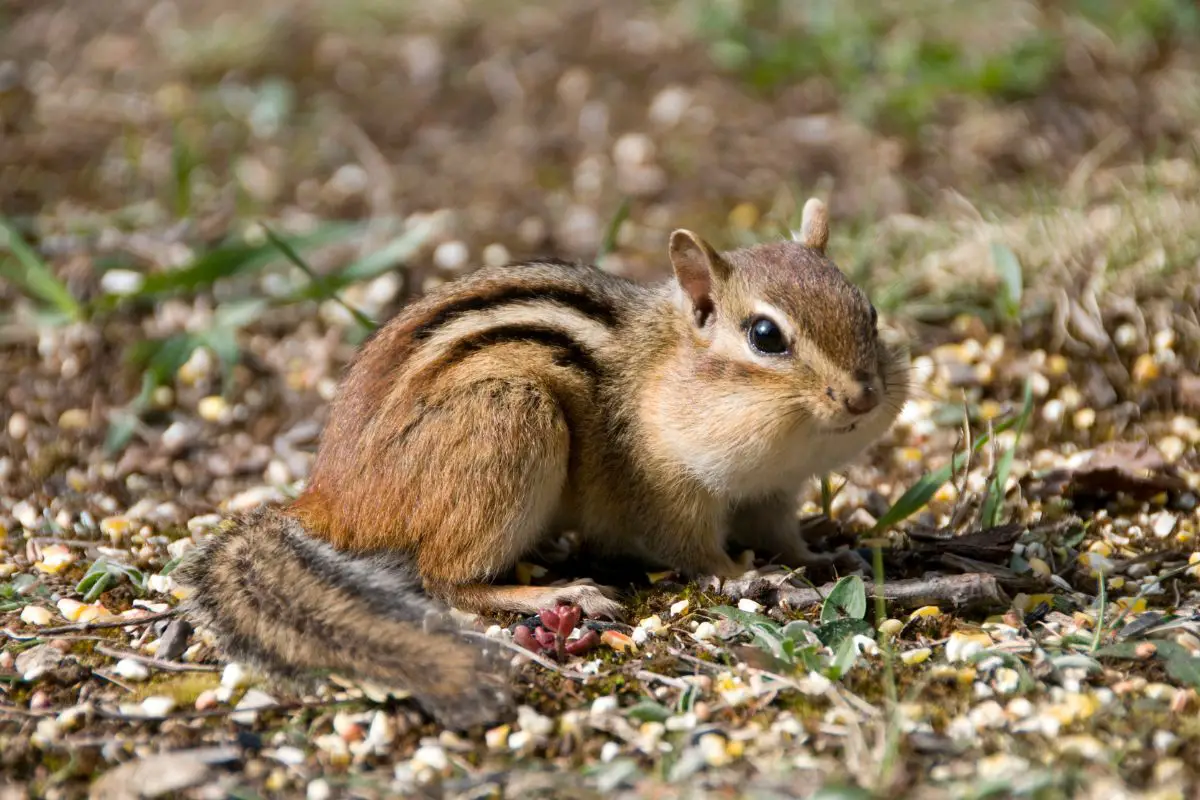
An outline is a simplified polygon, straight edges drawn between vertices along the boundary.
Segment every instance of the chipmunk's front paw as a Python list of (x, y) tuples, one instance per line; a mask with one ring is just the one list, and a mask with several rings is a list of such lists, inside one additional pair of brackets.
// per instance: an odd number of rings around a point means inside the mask
[(595, 618), (615, 619), (623, 610), (622, 604), (615, 599), (617, 593), (614, 588), (600, 585), (589, 579), (581, 579), (554, 587), (554, 598), (559, 603), (573, 603), (579, 606), (587, 616)]

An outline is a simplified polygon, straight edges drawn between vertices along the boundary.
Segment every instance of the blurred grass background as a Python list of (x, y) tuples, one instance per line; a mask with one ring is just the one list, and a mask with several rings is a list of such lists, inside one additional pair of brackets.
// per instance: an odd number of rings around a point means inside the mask
[(352, 344), (416, 292), (482, 264), (548, 254), (601, 261), (606, 269), (640, 278), (662, 276), (666, 234), (684, 224), (729, 247), (784, 233), (807, 194), (824, 195), (834, 212), (834, 258), (874, 294), (889, 320), (932, 342), (978, 324), (1041, 341), (1096, 343), (1111, 314), (1161, 315), (1196, 328), (1200, 208), (1196, 151), (1200, 114), (1200, 11), (1188, 0), (898, 1), (686, 0), (682, 2), (318, 1), (118, 0), (104, 4), (14, 0), (0, 9), (0, 212), (7, 221), (0, 248), (3, 339), (19, 343), (69, 321), (99, 324), (116, 351), (136, 367), (114, 393), (133, 405), (113, 441), (129, 436), (155, 393), (203, 346), (230, 368), (241, 359), (246, 326), (281, 336), (318, 316)]

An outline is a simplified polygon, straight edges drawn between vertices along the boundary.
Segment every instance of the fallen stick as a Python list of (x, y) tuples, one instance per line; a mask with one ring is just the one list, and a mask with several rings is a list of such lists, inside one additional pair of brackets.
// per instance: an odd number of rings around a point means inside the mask
[[(1011, 602), (1000, 586), (995, 576), (979, 573), (957, 574), (886, 582), (882, 588), (883, 599), (898, 609), (910, 610), (927, 605), (936, 605), (946, 610), (957, 610), (1007, 607)], [(722, 594), (734, 600), (746, 597), (770, 604), (781, 604), (795, 610), (806, 609), (820, 604), (836, 584), (829, 583), (817, 588), (795, 586), (786, 582), (788, 575), (775, 576), (754, 576), (725, 580), (720, 589)], [(875, 598), (878, 587), (871, 580), (865, 580), (868, 598)]]

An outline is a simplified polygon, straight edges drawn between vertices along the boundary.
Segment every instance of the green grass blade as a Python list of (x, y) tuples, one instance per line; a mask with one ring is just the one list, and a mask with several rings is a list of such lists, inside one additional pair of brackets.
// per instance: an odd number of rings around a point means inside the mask
[(12, 281), (26, 293), (50, 304), (72, 321), (84, 319), (83, 308), (70, 293), (65, 285), (55, 277), (49, 268), (23, 239), (15, 227), (0, 217), (0, 254), (7, 251), (11, 258), (0, 258), (0, 276)]
[(1014, 252), (1006, 246), (999, 243), (992, 243), (991, 250), (994, 265), (1001, 282), (1002, 290), (1000, 297), (1001, 311), (1008, 320), (1020, 320), (1023, 290), (1023, 277), (1021, 265)]
[(1010, 447), (1006, 448), (998, 461), (994, 478), (989, 485), (981, 517), (984, 529), (998, 526), (1005, 493), (1005, 489), (1014, 458), (1016, 448), (1032, 413), (1033, 401), (1031, 382), (1026, 380), (1024, 388), (1023, 407), (1016, 421), (1016, 435)]
[[(953, 474), (962, 468), (968, 456), (967, 450), (954, 454), (950, 463), (938, 470), (925, 474), (905, 492), (877, 522), (874, 528), (875, 532), (884, 530), (908, 518), (924, 507), (939, 489), (951, 478)], [(990, 434), (983, 434), (975, 440), (971, 447), (970, 453), (976, 453), (990, 441)], [(1009, 429), (1017, 423), (1017, 418), (1011, 418), (994, 427), (994, 432), (999, 433)]]
[(369, 330), (375, 330), (376, 323), (359, 310), (345, 302), (336, 291), (329, 286), (322, 277), (305, 262), (291, 245), (278, 236), (268, 227), (264, 224), (263, 229), (269, 241), (291, 262), (305, 273), (324, 298), (332, 300), (340, 305), (350, 313), (360, 325)]
[(597, 252), (595, 259), (597, 264), (615, 249), (617, 239), (621, 226), (629, 216), (631, 206), (629, 197), (624, 197), (610, 220)]
[[(259, 245), (233, 241), (201, 255), (185, 268), (149, 274), (135, 297), (150, 298), (169, 293), (194, 291), (210, 286), (219, 280), (241, 274), (248, 274), (260, 270), (280, 255), (278, 248), (270, 242)], [(355, 224), (329, 224), (310, 234), (288, 238), (288, 244), (296, 250), (330, 244), (347, 238), (359, 228)]]

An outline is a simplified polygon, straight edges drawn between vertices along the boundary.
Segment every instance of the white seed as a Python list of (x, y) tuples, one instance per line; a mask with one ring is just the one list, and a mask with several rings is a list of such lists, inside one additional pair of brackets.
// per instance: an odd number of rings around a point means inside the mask
[(482, 258), (485, 265), (491, 267), (501, 267), (511, 262), (511, 256), (508, 249), (502, 244), (498, 243), (493, 243), (486, 246), (482, 253)]
[(138, 661), (126, 658), (118, 661), (113, 668), (113, 672), (121, 677), (131, 681), (138, 682), (148, 679), (149, 675), (149, 670), (145, 665)]
[(440, 243), (432, 254), (435, 265), (441, 269), (449, 271), (457, 271), (463, 269), (467, 264), (469, 257), (469, 249), (465, 243), (457, 239)]
[(145, 280), (144, 275), (136, 271), (123, 269), (110, 269), (103, 274), (100, 281), (101, 287), (106, 293), (119, 296), (126, 296), (134, 294), (140, 290)]
[(751, 599), (747, 598), (743, 598), (738, 601), (737, 605), (740, 611), (751, 613), (758, 613), (763, 609), (762, 605)]

